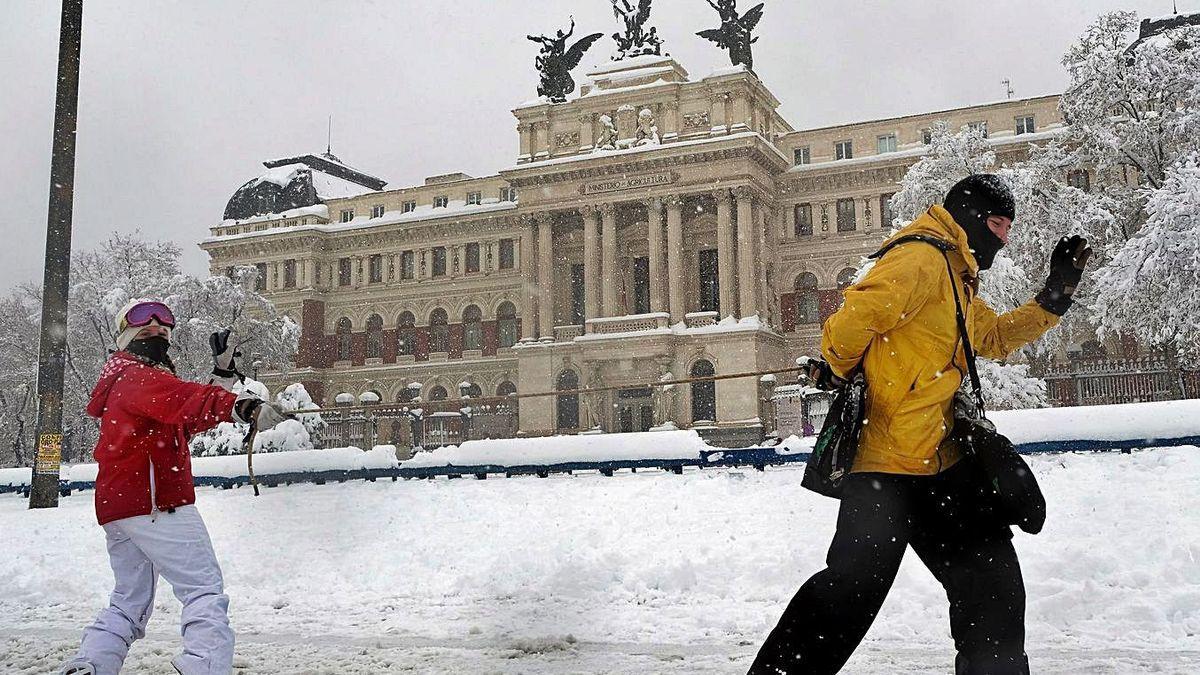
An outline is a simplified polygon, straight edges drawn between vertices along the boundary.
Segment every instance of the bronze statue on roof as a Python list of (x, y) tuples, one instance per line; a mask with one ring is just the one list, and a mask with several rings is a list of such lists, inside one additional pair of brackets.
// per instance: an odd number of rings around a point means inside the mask
[(612, 38), (617, 43), (618, 53), (612, 60), (618, 60), (646, 55), (662, 55), (662, 40), (657, 34), (655, 27), (645, 28), (651, 9), (651, 0), (639, 0), (636, 9), (630, 0), (611, 0), (615, 17), (623, 21), (625, 28), (624, 33), (613, 33)]
[(727, 50), (733, 65), (744, 65), (748, 69), (753, 70), (752, 44), (757, 41), (757, 37), (751, 37), (752, 32), (762, 18), (763, 10), (763, 3), (758, 4), (739, 17), (736, 6), (736, 0), (706, 0), (710, 6), (718, 12), (722, 22), (719, 28), (700, 31), (697, 35), (714, 42), (720, 47)]
[(575, 90), (575, 83), (569, 72), (578, 65), (587, 49), (597, 40), (602, 37), (603, 33), (595, 33), (578, 40), (570, 48), (566, 47), (567, 40), (573, 35), (575, 24), (572, 16), (570, 28), (565, 33), (561, 30), (557, 31), (555, 37), (541, 36), (526, 36), (530, 40), (543, 46), (534, 62), (540, 74), (538, 94), (546, 97), (552, 102), (561, 103), (566, 101), (566, 96)]

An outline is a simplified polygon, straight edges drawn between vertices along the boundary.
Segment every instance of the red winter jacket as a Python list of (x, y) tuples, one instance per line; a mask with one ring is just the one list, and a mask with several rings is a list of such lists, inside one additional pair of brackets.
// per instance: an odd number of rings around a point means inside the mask
[[(98, 465), (95, 493), (97, 519), (101, 525), (119, 519), (152, 513), (152, 500), (160, 511), (194, 503), (195, 497), (188, 441), (192, 436), (211, 428), (223, 421), (230, 421), (236, 395), (219, 387), (183, 381), (166, 369), (151, 365), (124, 351), (112, 355), (104, 367), (87, 408), (87, 414), (100, 419), (100, 434), (94, 455)], [(151, 469), (154, 473), (153, 488), (150, 479)]]

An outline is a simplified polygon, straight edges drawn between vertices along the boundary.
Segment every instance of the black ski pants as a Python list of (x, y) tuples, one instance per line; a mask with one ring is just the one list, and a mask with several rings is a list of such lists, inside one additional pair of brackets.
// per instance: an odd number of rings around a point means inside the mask
[(753, 675), (818, 675), (840, 671), (870, 627), (894, 581), (904, 553), (909, 544), (945, 589), (949, 601), (951, 630), (957, 652), (955, 672), (959, 675), (1023, 675), (1029, 672), (1024, 647), (1025, 594), (1020, 568), (1011, 540), (1011, 530), (994, 516), (977, 488), (978, 478), (964, 461), (935, 476), (925, 477), (870, 473), (852, 474), (846, 481), (835, 534), (826, 558), (827, 567), (809, 579), (799, 590), (762, 647), (749, 672)]

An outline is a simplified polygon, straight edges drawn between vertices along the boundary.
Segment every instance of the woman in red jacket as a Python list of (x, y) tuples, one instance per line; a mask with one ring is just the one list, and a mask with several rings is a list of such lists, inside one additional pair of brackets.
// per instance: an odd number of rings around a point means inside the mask
[(228, 391), (237, 380), (228, 331), (214, 340), (214, 376), (209, 385), (180, 380), (167, 353), (175, 320), (169, 308), (158, 302), (132, 301), (116, 316), (118, 349), (105, 364), (86, 411), (100, 420), (100, 435), (94, 455), (99, 467), (94, 498), (98, 523), (104, 528), (115, 585), (109, 604), (84, 634), (79, 652), (61, 671), (64, 675), (117, 675), (133, 641), (142, 637), (152, 610), (158, 576), (168, 581), (183, 606), (181, 615), (183, 652), (171, 662), (182, 675), (231, 673), (234, 637), (227, 618), (228, 598), (224, 593), (221, 572), (204, 522), (196, 509), (188, 439), (224, 421), (255, 422), (262, 431), (286, 419), (278, 405)]

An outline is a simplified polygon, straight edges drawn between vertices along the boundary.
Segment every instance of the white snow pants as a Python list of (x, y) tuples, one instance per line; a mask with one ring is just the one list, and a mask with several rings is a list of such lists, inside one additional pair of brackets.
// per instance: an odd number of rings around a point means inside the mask
[(204, 522), (194, 504), (165, 512), (122, 519), (104, 525), (115, 586), (110, 598), (110, 606), (101, 611), (94, 624), (85, 630), (77, 659), (91, 664), (97, 675), (118, 675), (132, 642), (145, 636), (145, 627), (152, 613), (157, 579), (160, 575), (167, 581), (182, 604), (181, 623), (183, 653), (171, 662), (182, 675), (226, 675), (232, 672), (234, 637), (227, 618), (228, 596), (224, 594), (222, 575)]

